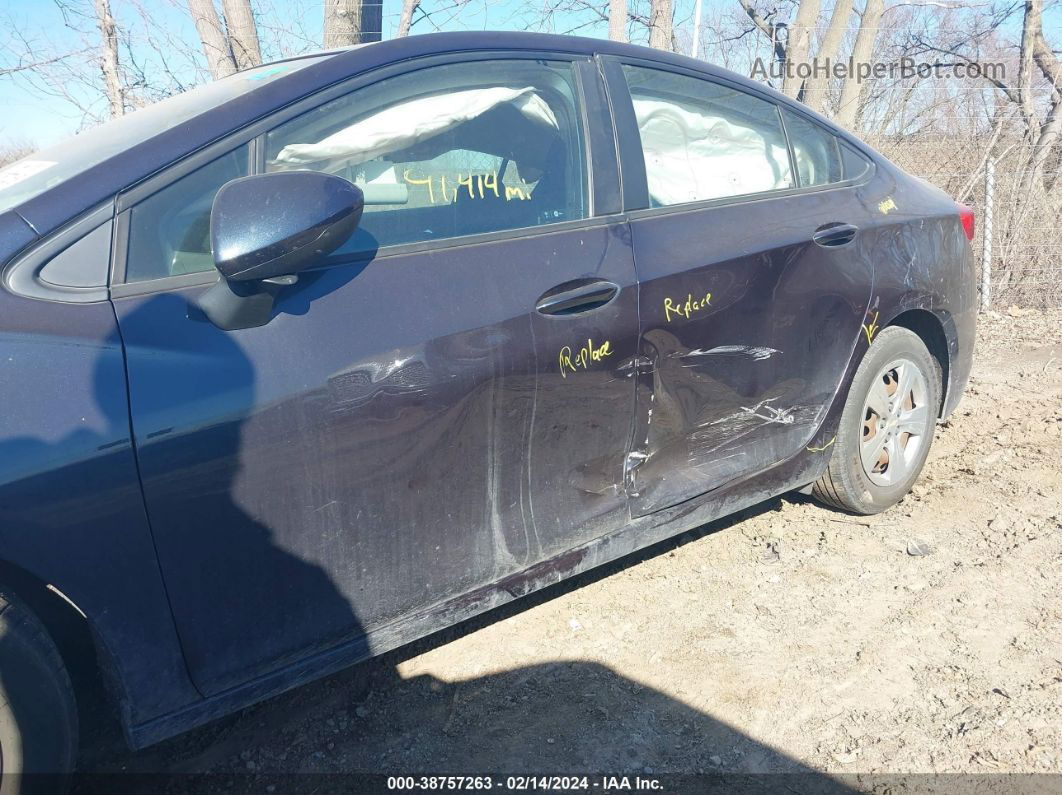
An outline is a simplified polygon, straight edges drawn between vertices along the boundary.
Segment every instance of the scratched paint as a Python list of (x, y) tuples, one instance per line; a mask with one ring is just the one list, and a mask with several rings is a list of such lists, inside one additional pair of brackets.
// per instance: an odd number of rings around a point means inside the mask
[(705, 356), (747, 356), (757, 361), (762, 361), (782, 352), (773, 348), (762, 346), (736, 345), (720, 345), (707, 350), (698, 348), (681, 354), (677, 354), (679, 358), (690, 359)]

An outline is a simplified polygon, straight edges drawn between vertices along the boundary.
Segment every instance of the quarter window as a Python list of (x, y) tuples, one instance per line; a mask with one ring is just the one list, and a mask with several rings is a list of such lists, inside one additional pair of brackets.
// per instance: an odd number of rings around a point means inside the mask
[(782, 111), (791, 146), (793, 151), (796, 168), (801, 187), (808, 187), (838, 182), (843, 179), (841, 157), (837, 138), (831, 133), (821, 127), (786, 109)]
[(848, 144), (842, 143), (840, 145), (842, 164), (843, 179), (848, 180), (855, 179), (862, 176), (870, 167), (870, 163), (865, 156), (851, 148)]
[(311, 169), (341, 176), (362, 187), (366, 207), (357, 232), (334, 256), (361, 255), (381, 247), (536, 226), (586, 217), (587, 208), (582, 139), (570, 64), (562, 62), (500, 60), (439, 66), (386, 79), (323, 105), (277, 128), (266, 135), (265, 166), (266, 171)]
[(634, 107), (645, 163), (651, 206), (660, 206), (794, 188), (787, 146), (777, 108), (774, 104), (727, 86), (698, 78), (636, 66), (623, 66)]

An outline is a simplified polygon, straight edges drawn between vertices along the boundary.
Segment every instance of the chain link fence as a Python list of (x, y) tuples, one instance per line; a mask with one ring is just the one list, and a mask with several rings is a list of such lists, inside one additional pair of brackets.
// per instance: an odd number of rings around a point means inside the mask
[(958, 200), (973, 207), (976, 213), (976, 235), (972, 244), (981, 275), (982, 309), (1015, 305), (1031, 308), (1062, 308), (1062, 178), (1062, 165), (1056, 157), (1045, 164), (1038, 177), (1029, 166), (1035, 147), (1026, 142), (945, 136), (899, 136), (895, 137), (868, 138), (868, 142), (909, 173), (933, 183)]

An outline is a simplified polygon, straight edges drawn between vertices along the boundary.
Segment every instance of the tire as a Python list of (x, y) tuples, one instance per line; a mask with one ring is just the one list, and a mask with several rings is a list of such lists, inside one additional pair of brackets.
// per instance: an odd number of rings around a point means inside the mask
[(75, 764), (77, 748), (78, 726), (76, 703), (70, 679), (54, 643), (39, 620), (23, 603), (9, 595), (0, 592), (0, 795), (26, 795), (30, 793), (62, 791)]
[(939, 411), (941, 390), (941, 368), (917, 334), (902, 327), (888, 327), (881, 331), (866, 353), (855, 374), (844, 408), (828, 468), (812, 489), (813, 496), (822, 503), (841, 510), (866, 515), (878, 513), (899, 502), (910, 490), (919, 475), (928, 455)]

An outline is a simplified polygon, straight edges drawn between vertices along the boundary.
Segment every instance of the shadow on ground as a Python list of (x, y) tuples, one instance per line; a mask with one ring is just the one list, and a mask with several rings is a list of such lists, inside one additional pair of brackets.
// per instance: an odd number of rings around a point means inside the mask
[[(597, 663), (561, 661), (509, 670), (459, 682), (444, 682), (428, 674), (402, 679), (395, 665), (465, 634), (583, 586), (778, 505), (774, 499), (751, 510), (682, 535), (352, 669), (292, 691), (190, 733), (134, 754), (125, 749), (112, 723), (102, 722), (87, 739), (80, 770), (91, 774), (215, 774), (197, 782), (196, 789), (232, 790), (233, 782), (253, 789), (273, 775), (318, 773), (437, 774), (471, 775), (483, 773), (592, 773), (656, 775), (671, 773), (796, 773), (814, 789), (843, 788), (788, 757), (700, 711)], [(101, 779), (91, 775), (80, 782), (79, 791), (94, 791)], [(159, 783), (144, 778), (145, 791)]]

